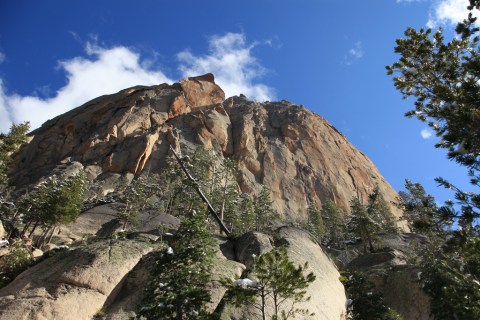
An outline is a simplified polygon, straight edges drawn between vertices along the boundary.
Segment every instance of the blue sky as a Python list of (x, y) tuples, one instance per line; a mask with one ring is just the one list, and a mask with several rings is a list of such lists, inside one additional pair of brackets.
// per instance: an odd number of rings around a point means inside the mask
[(433, 179), (440, 175), (461, 187), (469, 188), (465, 170), (447, 160), (444, 151), (434, 149), (435, 138), (422, 123), (402, 116), (413, 104), (413, 100), (402, 100), (385, 71), (385, 66), (396, 61), (397, 57), (393, 52), (396, 38), (400, 38), (407, 27), (443, 26), (448, 32), (458, 20), (466, 16), (467, 0), (262, 0), (162, 1), (158, 0), (126, 1), (49, 0), (13, 1), (0, 1), (0, 131), (7, 131), (11, 123), (29, 120), (35, 128), (45, 121), (102, 94), (112, 93), (133, 85), (149, 85), (176, 81), (186, 76), (212, 72), (228, 95), (243, 93), (253, 100), (288, 100), (305, 106), (324, 117), (345, 134), (350, 141), (370, 158), (396, 190), (402, 190), (405, 178), (420, 182), (441, 201), (453, 196), (450, 191), (437, 188)]

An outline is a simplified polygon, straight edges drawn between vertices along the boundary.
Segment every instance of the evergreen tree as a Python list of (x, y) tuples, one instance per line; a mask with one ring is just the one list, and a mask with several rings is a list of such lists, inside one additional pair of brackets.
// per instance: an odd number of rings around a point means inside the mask
[(456, 37), (447, 42), (444, 37), (442, 28), (434, 32), (430, 29), (418, 31), (409, 27), (405, 32), (405, 38), (397, 39), (397, 45), (394, 51), (401, 55), (400, 59), (391, 66), (387, 66), (388, 74), (393, 75), (394, 85), (402, 93), (404, 98), (415, 97), (415, 109), (404, 114), (408, 117), (415, 117), (428, 124), (440, 139), (435, 147), (448, 149), (448, 157), (467, 167), (474, 183), (478, 182), (480, 166), (480, 90), (478, 84), (480, 77), (480, 53), (478, 31), (475, 18), (470, 14), (468, 18), (456, 27)]
[[(449, 158), (466, 167), (472, 184), (477, 189), (480, 185), (480, 87), (480, 64), (479, 29), (473, 16), (470, 13), (467, 19), (457, 25), (456, 34), (449, 42), (445, 40), (442, 29), (436, 31), (410, 28), (405, 31), (405, 38), (397, 40), (396, 52), (401, 55), (400, 59), (392, 65), (387, 67), (389, 75), (394, 75), (394, 85), (405, 97), (415, 97), (415, 109), (405, 113), (409, 117), (416, 117), (429, 125), (439, 138), (436, 147), (447, 149)], [(432, 227), (429, 236), (432, 247), (421, 252), (419, 262), (423, 269), (421, 279), (424, 288), (431, 298), (433, 315), (440, 319), (478, 319), (480, 312), (478, 295), (480, 271), (477, 262), (480, 258), (477, 250), (473, 250), (480, 235), (478, 221), (480, 217), (480, 194), (476, 192), (465, 192), (442, 178), (436, 178), (439, 184), (454, 191), (456, 200), (446, 202), (444, 206), (437, 208), (433, 205), (423, 206), (420, 217), (415, 217), (414, 221), (419, 222), (422, 229)], [(471, 0), (469, 9), (479, 8), (479, 0)]]
[(255, 198), (254, 204), (255, 222), (255, 227), (256, 231), (263, 231), (268, 229), (270, 224), (270, 220), (275, 216), (275, 213), (272, 206), (273, 203), (270, 198), (270, 193), (268, 189), (263, 186), (259, 194)]
[(344, 239), (346, 230), (345, 229), (345, 222), (342, 214), (340, 210), (336, 205), (331, 199), (327, 199), (325, 203), (322, 207), (321, 214), (325, 230), (325, 233), (323, 237), (323, 241), (328, 245), (332, 245), (338, 248), (342, 247), (342, 243)]
[[(118, 212), (118, 216), (123, 224), (123, 230), (126, 230), (129, 224), (134, 225), (138, 223), (138, 216), (141, 211), (150, 207), (149, 200), (161, 192), (161, 186), (158, 182), (158, 177), (151, 175), (140, 176), (136, 177), (129, 183), (125, 181), (123, 186), (119, 191), (115, 197), (115, 201), (122, 204), (123, 208)], [(156, 202), (153, 207), (158, 205)]]
[(293, 318), (297, 315), (309, 316), (313, 315), (306, 309), (297, 308), (296, 304), (309, 300), (311, 298), (306, 296), (306, 289), (316, 278), (312, 272), (305, 274), (309, 264), (300, 265), (296, 267), (290, 260), (285, 248), (275, 249), (256, 258), (253, 265), (251, 275), (254, 280), (246, 279), (236, 280), (227, 293), (227, 298), (237, 306), (248, 304), (253, 306), (261, 312), (262, 319), (265, 320), (268, 318), (266, 307), (269, 300), (272, 304), (274, 309), (270, 319), (276, 320)]
[(29, 122), (25, 122), (22, 124), (12, 124), (12, 125), (8, 134), (0, 133), (0, 185), (7, 184), (7, 174), (9, 166), (11, 163), (12, 159), (11, 157), (13, 153), (17, 151), (22, 144), (26, 142), (26, 134), (28, 131), (30, 126)]
[(237, 206), (238, 213), (233, 216), (236, 220), (232, 221), (232, 235), (237, 236), (243, 234), (250, 231), (255, 230), (256, 218), (254, 209), (254, 205), (249, 195), (244, 193), (239, 196), (238, 204)]
[(430, 234), (433, 232), (442, 232), (446, 226), (441, 217), (436, 203), (434, 197), (426, 193), (426, 192), (422, 185), (418, 183), (414, 183), (407, 179), (405, 183), (405, 187), (407, 191), (399, 191), (399, 201), (397, 205), (404, 213), (403, 217), (407, 222), (410, 229), (414, 232), (424, 234)]
[(20, 209), (23, 214), (23, 219), (25, 224), (22, 235), (31, 227), (30, 236), (32, 234), (39, 225), (43, 231), (36, 245), (39, 246), (45, 241), (49, 242), (58, 226), (62, 224), (66, 224), (75, 222), (83, 206), (84, 195), (87, 187), (87, 182), (85, 174), (82, 171), (77, 174), (65, 177), (52, 176), (42, 182), (19, 200)]
[(168, 320), (175, 319), (208, 319), (209, 317), (205, 309), (206, 303), (210, 302), (210, 295), (205, 286), (210, 282), (212, 263), (214, 252), (213, 248), (214, 240), (208, 229), (205, 214), (194, 213), (184, 218), (177, 232), (172, 240), (171, 247), (166, 248), (158, 259), (151, 287), (147, 291), (145, 300), (146, 306), (139, 311), (139, 315), (151, 319), (164, 319)]
[(388, 204), (381, 193), (378, 184), (369, 196), (367, 207), (367, 211), (369, 216), (373, 217), (375, 223), (379, 224), (382, 231), (389, 232), (397, 232), (395, 221), (392, 213)]
[(377, 186), (369, 196), (368, 202), (365, 206), (357, 196), (351, 200), (351, 216), (348, 222), (348, 229), (355, 235), (361, 238), (364, 248), (364, 253), (367, 253), (367, 243), (370, 251), (374, 250), (373, 242), (376, 238), (376, 234), (381, 231), (392, 232), (396, 232), (397, 230), (392, 214), (387, 203), (381, 194)]
[(238, 235), (240, 232), (243, 216), (240, 210), (241, 200), (242, 200), (237, 181), (237, 175), (238, 165), (235, 160), (226, 158), (219, 159), (217, 158), (213, 166), (212, 185), (210, 196), (212, 200), (212, 205), (218, 210), (220, 218), (229, 228), (232, 233)]
[(386, 306), (383, 298), (379, 293), (375, 292), (374, 286), (367, 279), (365, 275), (359, 272), (342, 272), (342, 276), (340, 278), (346, 289), (349, 298), (347, 304), (348, 319), (353, 320), (401, 320), (402, 318), (393, 310)]
[(348, 227), (351, 232), (356, 236), (360, 238), (363, 244), (365, 254), (367, 251), (367, 244), (369, 245), (370, 251), (374, 251), (373, 242), (374, 234), (380, 230), (379, 224), (370, 216), (366, 207), (357, 196), (351, 200), (351, 216), (348, 222)]
[(315, 238), (317, 241), (321, 241), (321, 240), (325, 233), (325, 227), (323, 221), (321, 212), (314, 204), (310, 203), (307, 209), (308, 220), (308, 224), (307, 227), (310, 232)]

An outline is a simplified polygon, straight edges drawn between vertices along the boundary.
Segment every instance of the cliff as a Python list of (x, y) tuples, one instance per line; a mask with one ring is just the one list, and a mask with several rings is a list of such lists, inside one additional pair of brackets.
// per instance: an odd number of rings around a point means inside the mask
[[(116, 94), (100, 97), (47, 122), (40, 128), (31, 133), (31, 141), (18, 154), (12, 173), (11, 184), (18, 186), (32, 183), (63, 163), (78, 162), (83, 165), (90, 179), (102, 185), (128, 173), (139, 174), (146, 169), (160, 173), (164, 169), (166, 156), (171, 145), (184, 154), (190, 153), (199, 146), (218, 149), (225, 157), (237, 159), (240, 171), (238, 182), (243, 192), (257, 194), (263, 184), (270, 190), (274, 206), (282, 218), (291, 221), (305, 221), (308, 200), (319, 206), (327, 199), (332, 199), (338, 206), (347, 210), (351, 199), (355, 196), (365, 199), (377, 184), (388, 203), (395, 200), (396, 193), (365, 154), (356, 149), (343, 135), (323, 118), (303, 107), (286, 101), (257, 103), (241, 95), (225, 99), (224, 92), (214, 81), (213, 75), (207, 75), (186, 79), (172, 85), (163, 84), (150, 87), (139, 86), (123, 90)], [(392, 205), (391, 210), (399, 218), (400, 212)], [(112, 189), (105, 186), (105, 193)]]

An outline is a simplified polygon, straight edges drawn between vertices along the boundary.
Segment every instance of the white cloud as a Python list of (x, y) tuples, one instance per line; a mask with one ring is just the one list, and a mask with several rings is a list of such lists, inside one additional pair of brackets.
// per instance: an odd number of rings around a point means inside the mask
[(423, 139), (429, 139), (433, 136), (433, 132), (432, 130), (428, 128), (423, 128), (425, 129), (422, 129), (420, 133)]
[[(429, 20), (426, 25), (431, 28), (444, 24), (455, 25), (460, 22), (467, 18), (468, 14), (467, 6), (470, 4), (467, 0), (437, 0), (432, 6)], [(478, 10), (474, 10), (474, 14), (478, 15)]]
[(4, 62), (6, 58), (5, 54), (4, 53), (0, 51), (0, 64)]
[(82, 104), (98, 96), (113, 93), (125, 88), (139, 84), (150, 85), (172, 81), (159, 71), (146, 69), (142, 66), (139, 54), (125, 47), (120, 46), (107, 49), (88, 43), (86, 47), (87, 58), (79, 57), (59, 62), (59, 67), (65, 71), (67, 79), (67, 84), (56, 92), (54, 97), (45, 99), (38, 96), (22, 96), (15, 94), (8, 94), (0, 81), (0, 114), (2, 118), (0, 125), (0, 131), (7, 131), (11, 122), (19, 123), (25, 121), (30, 121), (32, 129), (40, 126), (43, 122)]
[[(152, 67), (151, 61), (141, 58), (140, 54), (127, 47), (121, 46), (106, 48), (87, 42), (86, 49), (86, 57), (77, 57), (59, 62), (59, 68), (66, 73), (66, 85), (58, 90), (51, 89), (49, 85), (40, 88), (30, 95), (24, 96), (9, 92), (0, 77), (0, 132), (7, 132), (12, 122), (18, 123), (30, 120), (32, 129), (39, 127), (43, 122), (80, 105), (98, 96), (117, 92), (122, 89), (137, 85), (149, 85), (174, 82), (161, 71)], [(223, 36), (214, 36), (209, 39), (209, 51), (207, 55), (196, 56), (187, 50), (177, 54), (180, 64), (179, 68), (184, 76), (191, 76), (203, 74), (210, 72), (215, 74), (216, 82), (225, 90), (227, 96), (242, 93), (253, 99), (260, 100), (274, 100), (273, 88), (271, 88), (254, 80), (265, 74), (265, 70), (252, 54), (252, 50), (256, 44), (247, 44), (243, 34), (235, 33), (228, 33)], [(56, 91), (51, 98), (43, 98), (38, 94), (45, 90)]]
[(362, 48), (362, 44), (359, 40), (355, 45), (355, 47), (349, 50), (349, 55), (353, 56), (353, 57), (358, 59), (363, 57), (364, 53), (364, 52)]
[(361, 59), (364, 55), (364, 51), (362, 47), (362, 43), (361, 41), (357, 41), (354, 45), (354, 47), (350, 49), (349, 48), (348, 54), (345, 55), (344, 60), (344, 61), (346, 65), (350, 65), (356, 60)]
[(248, 44), (243, 33), (228, 33), (222, 36), (214, 36), (209, 39), (209, 53), (206, 55), (197, 56), (188, 50), (180, 52), (177, 56), (180, 62), (179, 68), (182, 73), (182, 76), (187, 77), (211, 72), (215, 75), (215, 79), (225, 92), (227, 97), (234, 95), (244, 94), (251, 99), (262, 101), (275, 99), (273, 89), (263, 84), (254, 82), (256, 79), (265, 74), (266, 70), (257, 60), (252, 54), (252, 50), (258, 43)]

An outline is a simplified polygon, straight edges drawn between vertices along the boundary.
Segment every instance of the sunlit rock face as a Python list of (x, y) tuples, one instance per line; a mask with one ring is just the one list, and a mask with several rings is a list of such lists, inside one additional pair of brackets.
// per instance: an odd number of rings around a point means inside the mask
[[(32, 132), (31, 142), (18, 153), (12, 173), (11, 184), (19, 186), (34, 182), (58, 166), (73, 162), (82, 164), (90, 180), (95, 180), (100, 184), (109, 181), (103, 192), (109, 192), (121, 175), (139, 174), (146, 170), (161, 173), (171, 144), (179, 153), (188, 154), (200, 146), (214, 148), (225, 157), (237, 159), (239, 166), (238, 182), (243, 192), (257, 194), (263, 185), (270, 189), (274, 207), (282, 218), (294, 222), (306, 222), (306, 210), (308, 201), (320, 205), (330, 198), (340, 207), (348, 210), (350, 199), (357, 196), (365, 200), (377, 184), (388, 203), (396, 199), (396, 193), (369, 159), (352, 145), (343, 135), (323, 118), (303, 107), (286, 101), (261, 103), (249, 100), (242, 95), (226, 98), (222, 89), (215, 84), (213, 75), (206, 75), (185, 79), (172, 85), (164, 84), (148, 87), (139, 86), (123, 90), (116, 94), (99, 97), (77, 108), (44, 123), (42, 127)], [(400, 212), (392, 206), (395, 215), (399, 216)]]

